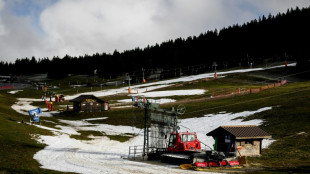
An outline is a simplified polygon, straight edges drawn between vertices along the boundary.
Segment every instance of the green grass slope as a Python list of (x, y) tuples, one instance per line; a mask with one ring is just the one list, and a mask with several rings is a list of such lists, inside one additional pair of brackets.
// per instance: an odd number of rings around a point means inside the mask
[(39, 163), (33, 159), (34, 154), (38, 151), (45, 147), (41, 144), (34, 140), (33, 140), (32, 136), (39, 135), (44, 135), (51, 134), (50, 132), (25, 124), (17, 123), (24, 119), (25, 121), (25, 117), (15, 112), (10, 106), (15, 102), (15, 98), (7, 94), (6, 95), (6, 91), (1, 91), (0, 96), (0, 173), (59, 173), (56, 172), (39, 168)]
[[(254, 88), (274, 82), (278, 73), (281, 72), (281, 76), (286, 76), (293, 72), (288, 69), (284, 71), (279, 69), (275, 70), (265, 71), (262, 73), (249, 73), (230, 75), (226, 77), (215, 80), (205, 81), (201, 80), (194, 83), (187, 83), (167, 88), (166, 90), (187, 89), (205, 89), (209, 91), (204, 95), (187, 97), (181, 96), (171, 97), (186, 106), (186, 113), (179, 118), (203, 117), (206, 114), (217, 113), (223, 111), (236, 113), (248, 110), (251, 111), (259, 109), (263, 107), (273, 107), (273, 109), (253, 115), (244, 119), (263, 119), (263, 123), (260, 127), (271, 134), (276, 141), (267, 149), (263, 150), (261, 157), (256, 157), (248, 158), (249, 166), (255, 168), (262, 168), (266, 170), (306, 172), (310, 171), (310, 96), (310, 82), (305, 80), (293, 82), (289, 82), (287, 85), (270, 89), (254, 94), (244, 95), (215, 100), (209, 100), (211, 94), (226, 94), (241, 88), (247, 89)], [(28, 116), (21, 115), (14, 111), (10, 106), (15, 103), (17, 97), (22, 97), (37, 96), (39, 99), (42, 92), (29, 89), (15, 95), (9, 94), (5, 91), (0, 91), (0, 173), (58, 173), (54, 171), (41, 169), (39, 163), (33, 159), (33, 155), (45, 146), (32, 139), (32, 135), (41, 135), (52, 134), (49, 132), (29, 125), (17, 123), (17, 121), (28, 120)], [(77, 114), (66, 111), (57, 116), (43, 119), (61, 124), (57, 119), (75, 120), (98, 117), (107, 117), (107, 119), (90, 121), (91, 123), (134, 126), (139, 128), (143, 128), (143, 109), (132, 108), (118, 109), (113, 109), (109, 111), (97, 113), (81, 113)], [(78, 139), (88, 139), (88, 135), (101, 136), (99, 132), (82, 132), (81, 136), (72, 137)], [(124, 141), (128, 140), (128, 135), (120, 135), (115, 137), (109, 136), (109, 138)], [(163, 108), (177, 107), (179, 103), (173, 103), (160, 106)], [(128, 96), (112, 96), (109, 99), (125, 98)], [(44, 104), (35, 101), (34, 105), (44, 107)], [(48, 126), (55, 127), (55, 124), (42, 122)], [(268, 73), (273, 75), (273, 79), (265, 77)]]

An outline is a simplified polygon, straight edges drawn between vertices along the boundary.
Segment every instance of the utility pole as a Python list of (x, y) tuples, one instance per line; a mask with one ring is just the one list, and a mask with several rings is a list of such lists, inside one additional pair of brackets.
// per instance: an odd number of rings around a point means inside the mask
[(149, 150), (149, 130), (148, 119), (148, 115), (149, 103), (148, 102), (144, 103), (145, 114), (144, 118), (145, 117), (144, 123), (145, 121), (144, 128), (144, 138), (143, 153), (143, 158), (144, 160), (144, 156), (147, 155), (147, 154)]
[(129, 75), (128, 76), (127, 80), (129, 81), (129, 86), (130, 88), (130, 83), (131, 79)]
[(175, 79), (177, 76), (177, 71), (175, 67)]
[[(129, 83), (128, 93), (131, 93), (131, 89), (130, 84), (131, 79), (129, 75), (128, 75), (127, 79)], [(116, 81), (116, 83), (117, 83), (117, 82)]]
[(182, 70), (180, 66), (180, 78), (182, 75)]
[(143, 68), (142, 67), (143, 79), (142, 77), (142, 82), (145, 83), (145, 78), (144, 73), (145, 69)]

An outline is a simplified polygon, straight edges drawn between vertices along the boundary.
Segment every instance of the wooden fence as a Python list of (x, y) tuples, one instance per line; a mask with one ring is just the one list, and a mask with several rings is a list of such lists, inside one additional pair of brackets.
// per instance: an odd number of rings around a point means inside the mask
[(240, 95), (251, 94), (258, 93), (262, 91), (267, 90), (271, 88), (274, 88), (282, 86), (286, 84), (287, 84), (287, 80), (281, 80), (283, 81), (279, 82), (262, 86), (258, 88), (242, 89), (242, 91), (239, 87), (237, 91), (232, 91), (228, 93), (224, 94), (216, 95), (212, 94), (210, 98), (211, 99), (221, 99), (225, 98), (234, 97), (236, 95)]

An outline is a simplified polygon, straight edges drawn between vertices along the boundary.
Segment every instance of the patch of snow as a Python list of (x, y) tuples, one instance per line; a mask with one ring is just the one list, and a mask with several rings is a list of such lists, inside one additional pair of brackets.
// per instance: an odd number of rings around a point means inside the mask
[(16, 93), (24, 90), (14, 90), (12, 91), (8, 91), (7, 93), (13, 94), (17, 94)]
[[(11, 106), (11, 108), (15, 110), (17, 112), (24, 115), (29, 115), (28, 111), (34, 109), (39, 108), (30, 104), (35, 101), (40, 101), (44, 102), (40, 99), (36, 99), (22, 98), (18, 98), (16, 103)], [(41, 117), (52, 117), (54, 115), (59, 113), (59, 111), (51, 111), (47, 112), (43, 112), (38, 115)], [(42, 111), (47, 111), (47, 109), (46, 108), (42, 108)]]
[(297, 135), (299, 135), (308, 134), (305, 132), (301, 132), (297, 133)]
[[(206, 90), (200, 89), (193, 89), (189, 90), (175, 90), (165, 91), (161, 91), (147, 92), (139, 95), (141, 95), (147, 97), (161, 97), (176, 96), (180, 96), (195, 95), (199, 95), (204, 94)], [(135, 94), (131, 95), (134, 96), (138, 96)]]
[(103, 120), (109, 118), (107, 117), (97, 117), (99, 118), (95, 118), (83, 119), (83, 121), (88, 121), (99, 120)]
[[(112, 173), (128, 174), (137, 173), (164, 173), (168, 174), (173, 173), (195, 173), (200, 174), (201, 172), (183, 170), (172, 168), (169, 166), (162, 166), (126, 160), (120, 157), (128, 155), (123, 149), (128, 149), (128, 147), (132, 142), (119, 143), (119, 142), (109, 140), (107, 137), (90, 141), (83, 141), (72, 139), (67, 134), (56, 136), (41, 136), (40, 141), (50, 145), (43, 150), (34, 155), (34, 159), (38, 160), (43, 165), (40, 167), (63, 172), (70, 172), (90, 174), (105, 173), (109, 174)], [(143, 141), (142, 137), (136, 140)]]
[(173, 99), (163, 98), (161, 99), (149, 99), (147, 100), (151, 103), (156, 103), (161, 104), (174, 102), (177, 101)]
[(36, 99), (32, 99), (18, 98), (16, 103), (11, 106), (11, 108), (15, 110), (17, 112), (24, 115), (28, 115), (28, 111), (33, 109), (38, 108), (30, 104), (34, 101), (36, 101)]
[[(77, 97), (81, 95), (93, 95), (97, 97), (101, 97), (106, 96), (119, 94), (123, 93), (128, 94), (128, 87), (122, 87), (120, 88), (114, 89), (110, 89), (98, 91), (90, 92), (80, 93), (76, 95), (68, 96), (64, 97), (68, 100), (70, 100)], [(144, 88), (140, 88), (140, 85), (132, 86), (131, 85), (132, 93), (141, 93), (153, 90), (167, 87), (172, 85), (167, 85), (163, 84), (165, 85), (160, 85), (148, 86)], [(150, 85), (152, 85), (151, 83)]]
[(124, 99), (120, 100), (117, 100), (118, 103), (128, 103), (132, 102), (132, 99)]
[(273, 139), (263, 139), (262, 142), (262, 147), (263, 149), (267, 149), (274, 141), (277, 141)]
[(47, 112), (43, 112), (38, 115), (41, 117), (53, 117), (53, 116), (58, 114), (61, 112), (57, 111), (49, 111)]

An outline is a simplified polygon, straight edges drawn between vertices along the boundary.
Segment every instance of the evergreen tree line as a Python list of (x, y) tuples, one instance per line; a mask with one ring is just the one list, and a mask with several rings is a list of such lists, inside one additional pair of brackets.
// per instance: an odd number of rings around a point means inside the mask
[(86, 74), (93, 75), (95, 69), (97, 74), (105, 78), (114, 78), (122, 74), (128, 73), (132, 76), (141, 76), (144, 67), (146, 76), (154, 73), (156, 69), (162, 69), (164, 73), (159, 78), (165, 78), (177, 76), (194, 74), (214, 70), (212, 66), (213, 62), (217, 63), (217, 70), (221, 69), (242, 66), (246, 66), (250, 63), (256, 64), (288, 60), (297, 60), (299, 65), (304, 65), (309, 62), (309, 48), (308, 43), (310, 39), (309, 34), (310, 29), (309, 25), (310, 17), (310, 7), (301, 9), (298, 8), (294, 9), (290, 9), (285, 13), (281, 14), (265, 16), (253, 20), (242, 25), (234, 25), (220, 30), (208, 31), (197, 36), (191, 36), (185, 39), (179, 38), (144, 48), (137, 48), (120, 52), (115, 49), (114, 54), (98, 53), (76, 57), (72, 57), (68, 54), (62, 58), (57, 57), (38, 59), (34, 57), (30, 58), (16, 59), (15, 63), (0, 62), (0, 75), (24, 75), (40, 73), (48, 73), (49, 77), (62, 77), (68, 74)]

